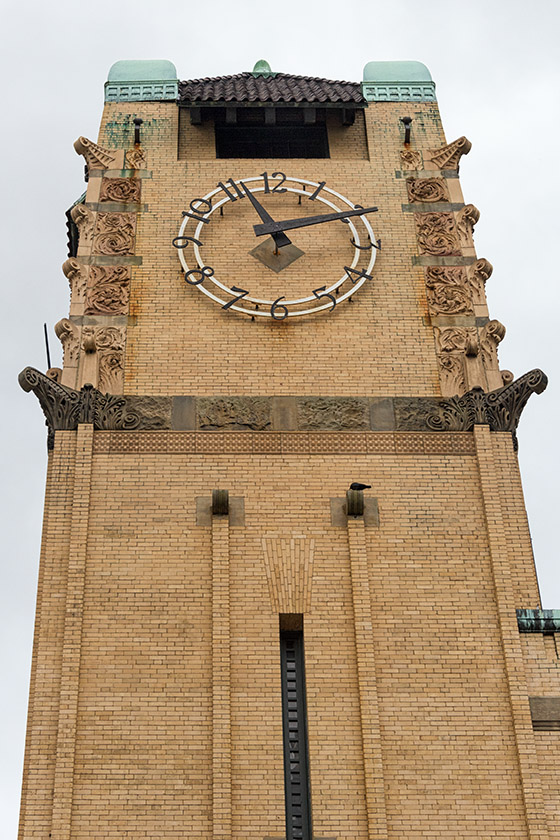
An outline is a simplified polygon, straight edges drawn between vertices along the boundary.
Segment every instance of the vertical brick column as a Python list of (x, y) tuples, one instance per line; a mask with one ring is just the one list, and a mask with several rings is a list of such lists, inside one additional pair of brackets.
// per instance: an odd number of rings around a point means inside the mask
[(47, 839), (51, 830), (52, 794), (54, 779), (59, 708), (59, 686), (65, 609), (64, 598), (60, 595), (66, 591), (67, 576), (66, 563), (61, 560), (67, 557), (70, 533), (69, 523), (73, 492), (73, 471), (76, 435), (72, 432), (57, 432), (55, 449), (49, 453), (36, 612), (36, 628), (33, 650), (28, 721), (21, 805), (20, 840), (26, 840), (31, 837)]
[(76, 445), (68, 567), (60, 691), (60, 696), (52, 823), (52, 840), (70, 840), (76, 730), (78, 704), (86, 555), (90, 497), (93, 438), (93, 425), (78, 425)]
[(549, 836), (546, 819), (528, 696), (528, 692), (516, 615), (515, 590), (512, 579), (508, 554), (508, 540), (500, 500), (500, 478), (496, 466), (492, 434), (488, 426), (474, 426), (474, 432), (493, 578), (503, 652), (510, 696), (511, 710), (519, 763), (519, 767), (529, 840), (548, 840)]
[(349, 518), (347, 522), (348, 540), (350, 557), (355, 636), (363, 751), (368, 833), (369, 840), (384, 840), (388, 837), (384, 784), (379, 717), (379, 712), (372, 633), (371, 606), (364, 522), (363, 517)]
[(212, 736), (212, 770), (213, 788), (212, 799), (213, 829), (213, 840), (230, 840), (232, 819), (231, 808), (231, 706), (230, 702), (231, 682), (230, 641), (229, 515), (217, 516), (213, 514), (212, 519)]

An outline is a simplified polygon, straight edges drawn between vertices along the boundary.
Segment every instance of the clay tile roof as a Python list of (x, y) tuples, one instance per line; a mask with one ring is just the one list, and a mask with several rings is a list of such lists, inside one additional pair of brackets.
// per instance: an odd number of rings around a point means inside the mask
[(254, 76), (250, 71), (233, 75), (184, 81), (179, 82), (179, 104), (187, 105), (197, 103), (271, 102), (276, 103), (336, 103), (363, 106), (366, 102), (362, 95), (361, 85), (355, 82), (335, 81), (319, 78), (278, 73), (270, 76)]

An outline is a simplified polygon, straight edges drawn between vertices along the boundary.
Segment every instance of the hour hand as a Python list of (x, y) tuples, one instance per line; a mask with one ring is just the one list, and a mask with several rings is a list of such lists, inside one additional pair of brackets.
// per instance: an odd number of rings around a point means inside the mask
[[(277, 223), (252, 193), (244, 182), (241, 181), (240, 183), (253, 206), (263, 222), (269, 225), (276, 225)], [(277, 247), (283, 247), (292, 243), (291, 241), (284, 232), (271, 232), (271, 235)]]

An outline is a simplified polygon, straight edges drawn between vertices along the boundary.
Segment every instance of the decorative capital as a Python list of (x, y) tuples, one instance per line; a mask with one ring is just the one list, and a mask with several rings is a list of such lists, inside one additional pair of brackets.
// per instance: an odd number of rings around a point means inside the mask
[(141, 413), (128, 409), (126, 397), (109, 394), (103, 394), (91, 385), (86, 385), (79, 391), (63, 386), (34, 368), (27, 367), (19, 374), (18, 381), (23, 390), (27, 392), (33, 391), (37, 397), (45, 415), (48, 431), (48, 448), (52, 450), (54, 443), (54, 432), (58, 430), (74, 430), (82, 423), (91, 423), (96, 430), (132, 430), (138, 428), (142, 421)]
[(431, 168), (430, 164), (441, 170), (446, 169), (458, 169), (461, 157), (469, 153), (472, 147), (471, 143), (464, 135), (453, 142), (435, 150), (424, 152), (425, 168)]
[(85, 137), (81, 136), (73, 143), (76, 153), (84, 157), (87, 164), (90, 169), (108, 169), (115, 163), (116, 157), (115, 152), (104, 149)]
[(432, 431), (471, 431), (474, 425), (488, 425), (492, 431), (507, 431), (513, 433), (515, 448), (517, 449), (515, 434), (522, 412), (531, 394), (535, 393), (540, 394), (546, 389), (548, 382), (546, 375), (539, 369), (534, 369), (504, 387), (491, 392), (485, 392), (480, 388), (473, 388), (461, 397), (454, 397), (441, 401), (435, 411), (430, 412), (426, 418), (426, 424)]

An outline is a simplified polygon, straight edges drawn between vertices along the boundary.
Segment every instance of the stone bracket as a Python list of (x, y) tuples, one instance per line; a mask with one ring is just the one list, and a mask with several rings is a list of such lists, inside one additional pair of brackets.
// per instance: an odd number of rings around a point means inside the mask
[(212, 525), (212, 517), (218, 515), (229, 515), (229, 526), (245, 526), (245, 510), (244, 497), (240, 496), (228, 496), (228, 511), (224, 514), (218, 514), (213, 512), (213, 498), (209, 495), (196, 497), (196, 526), (209, 527)]
[[(348, 513), (347, 497), (330, 498), (330, 517), (332, 526), (346, 528), (348, 519), (352, 515)], [(379, 511), (377, 498), (364, 496), (362, 490), (363, 508), (362, 518), (366, 527), (379, 527)], [(350, 492), (361, 492), (359, 491), (347, 491)]]

